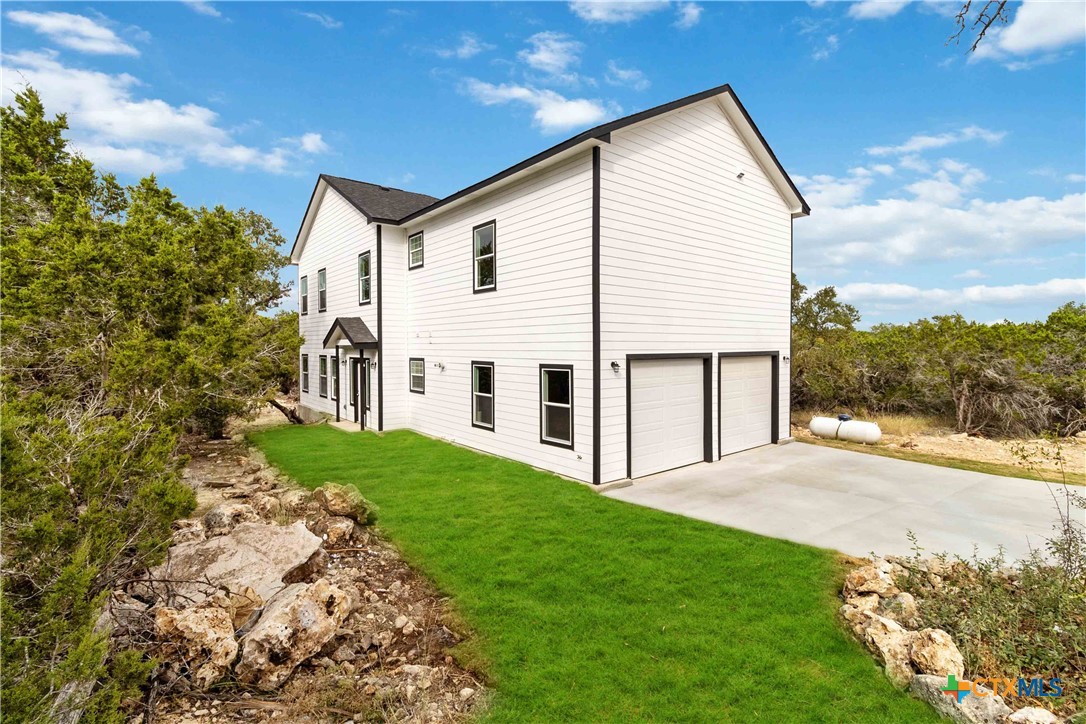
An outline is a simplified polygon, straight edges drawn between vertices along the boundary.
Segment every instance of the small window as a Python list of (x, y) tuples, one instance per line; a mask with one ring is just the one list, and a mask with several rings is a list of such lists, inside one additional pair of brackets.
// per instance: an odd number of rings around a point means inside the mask
[(572, 366), (541, 366), (541, 441), (547, 444), (573, 448)]
[(423, 241), (424, 237), (423, 232), (419, 232), (408, 237), (409, 255), (409, 269), (419, 268), (424, 265), (424, 245)]
[(421, 358), (412, 358), (409, 360), (410, 388), (410, 392), (425, 394), (425, 361)]
[(302, 354), (301, 358), (300, 383), (302, 392), (309, 393), (309, 354)]
[(331, 358), (331, 380), (330, 399), (335, 401), (338, 400), (339, 380), (339, 371), (338, 356), (336, 356)]
[(493, 430), (494, 426), (494, 365), (490, 362), (472, 362), (472, 416), (472, 426)]
[(359, 255), (357, 262), (359, 305), (371, 303), (371, 277), (370, 252), (367, 251)]
[(322, 397), (328, 397), (328, 372), (327, 357), (322, 354), (319, 358), (319, 395)]
[(300, 314), (304, 315), (308, 314), (308, 277), (303, 275), (300, 279)]
[(318, 271), (318, 311), (321, 312), (325, 311), (327, 306), (327, 287), (326, 270), (322, 269)]
[(492, 291), (496, 289), (496, 222), (492, 221), (474, 228), (473, 233), (474, 275), (474, 292)]

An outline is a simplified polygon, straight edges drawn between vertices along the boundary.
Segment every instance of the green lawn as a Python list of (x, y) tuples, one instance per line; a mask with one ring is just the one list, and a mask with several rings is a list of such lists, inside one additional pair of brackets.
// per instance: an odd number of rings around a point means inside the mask
[(840, 627), (835, 617), (839, 565), (833, 552), (766, 538), (607, 499), (583, 486), (511, 461), (486, 456), (408, 432), (350, 434), (325, 426), (285, 426), (251, 435), (273, 464), (308, 487), (328, 481), (354, 484), (380, 508), (380, 528), (448, 595), (475, 636), (459, 656), (478, 665), (498, 691), (488, 715), (491, 720), (592, 722), (642, 720), (697, 722), (897, 722), (938, 721), (929, 707), (894, 690), (872, 660)]

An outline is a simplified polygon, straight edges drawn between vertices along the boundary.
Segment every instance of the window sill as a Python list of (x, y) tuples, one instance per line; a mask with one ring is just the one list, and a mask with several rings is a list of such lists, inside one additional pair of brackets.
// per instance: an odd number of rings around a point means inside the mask
[(543, 444), (570, 450), (574, 450), (574, 446), (572, 442), (568, 443), (557, 441), (551, 440), (541, 437), (540, 439), (540, 443)]

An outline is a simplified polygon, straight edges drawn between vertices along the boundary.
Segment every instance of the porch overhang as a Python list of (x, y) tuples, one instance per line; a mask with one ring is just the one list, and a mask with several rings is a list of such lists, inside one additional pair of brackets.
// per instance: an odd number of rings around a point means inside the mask
[(337, 317), (334, 321), (324, 339), (323, 344), (324, 348), (336, 347), (342, 341), (346, 341), (353, 347), (357, 349), (375, 349), (379, 346), (376, 338), (361, 318), (355, 317)]

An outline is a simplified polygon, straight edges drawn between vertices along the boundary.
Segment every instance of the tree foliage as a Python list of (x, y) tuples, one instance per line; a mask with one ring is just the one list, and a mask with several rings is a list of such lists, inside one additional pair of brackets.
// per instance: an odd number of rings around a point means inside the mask
[(836, 291), (830, 286), (808, 295), (805, 287), (793, 277), (793, 406), (800, 409), (919, 413), (954, 419), (957, 431), (1005, 436), (1036, 435), (1050, 430), (1070, 435), (1086, 428), (1086, 305), (1072, 301), (1062, 306), (1042, 322), (982, 324), (956, 315), (937, 316), (905, 324), (882, 324), (865, 331), (854, 328), (860, 318), (855, 308), (836, 299)]
[[(48, 119), (39, 95), (29, 88), (2, 110), (2, 147), (0, 288), (3, 370), (0, 382), (3, 485), (3, 680), (5, 714), (23, 720), (60, 717), (59, 707), (95, 713), (94, 719), (116, 720), (119, 697), (129, 694), (124, 680), (107, 672), (140, 674), (140, 668), (124, 657), (106, 658), (106, 640), (94, 626), (102, 598), (114, 585), (162, 556), (172, 521), (193, 508), (193, 494), (179, 479), (178, 439), (185, 428), (220, 436), (228, 416), (245, 412), (281, 385), (297, 351), (297, 321), (290, 315), (266, 316), (288, 291), (276, 274), (287, 259), (276, 249), (283, 240), (267, 219), (251, 211), (186, 207), (152, 177), (125, 189), (68, 148), (64, 115)], [(100, 683), (73, 688), (74, 681)]]

